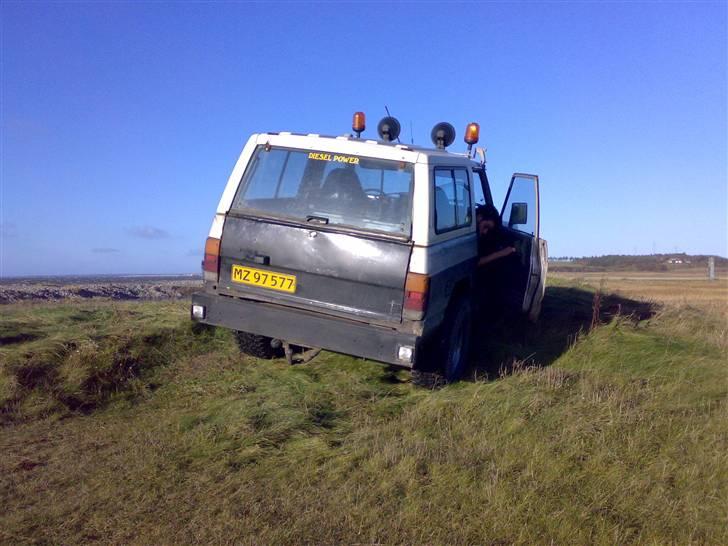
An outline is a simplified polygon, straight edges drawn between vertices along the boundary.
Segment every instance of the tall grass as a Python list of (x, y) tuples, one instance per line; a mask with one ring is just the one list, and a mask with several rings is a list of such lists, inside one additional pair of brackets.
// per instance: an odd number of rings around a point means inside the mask
[[(143, 542), (467, 544), (546, 543), (725, 543), (728, 493), (726, 349), (719, 319), (680, 306), (630, 318), (612, 313), (615, 302), (604, 295), (600, 317), (592, 330), (594, 294), (570, 286), (550, 287), (544, 316), (561, 319), (562, 328), (546, 321), (534, 330), (482, 344), (492, 355), (483, 365), (504, 371), (431, 391), (413, 387), (406, 372), (326, 352), (309, 364), (290, 367), (283, 362), (239, 358), (230, 335), (190, 330), (185, 308), (172, 303), (12, 308), (1, 323), (4, 338), (27, 332), (37, 337), (2, 346), (2, 373), (11, 386), (12, 400), (20, 399), (0, 431), (0, 493), (0, 538), (8, 542)], [(43, 382), (27, 381), (19, 370), (29, 361), (47, 363)], [(102, 390), (85, 388), (89, 377), (109, 378), (113, 388)], [(119, 355), (133, 355), (134, 372), (117, 374)], [(48, 397), (55, 405), (38, 413), (29, 401), (33, 396)], [(68, 392), (91, 405), (74, 407), (63, 401)], [(72, 339), (75, 349), (57, 350)], [(504, 333), (513, 325), (503, 324), (494, 329)]]

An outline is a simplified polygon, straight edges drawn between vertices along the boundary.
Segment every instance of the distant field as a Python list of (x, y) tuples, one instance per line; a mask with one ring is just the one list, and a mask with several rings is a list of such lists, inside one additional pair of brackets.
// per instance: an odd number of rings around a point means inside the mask
[(617, 271), (593, 273), (574, 273), (558, 272), (548, 274), (554, 280), (587, 285), (626, 296), (666, 303), (692, 305), (711, 306), (718, 312), (728, 313), (728, 271), (719, 271), (715, 280), (709, 281), (703, 268), (662, 273), (650, 272), (623, 272)]
[(86, 542), (163, 544), (201, 542), (253, 544), (728, 544), (728, 336), (726, 279), (715, 282), (616, 273), (608, 275), (555, 275), (547, 291), (542, 320), (537, 326), (504, 321), (480, 325), (471, 380), (432, 391), (414, 388), (407, 373), (363, 360), (327, 353), (308, 364), (290, 367), (283, 362), (241, 358), (228, 331), (192, 327), (184, 301), (124, 302), (94, 300), (58, 303), (4, 305), (0, 322), (0, 542), (69, 544)]

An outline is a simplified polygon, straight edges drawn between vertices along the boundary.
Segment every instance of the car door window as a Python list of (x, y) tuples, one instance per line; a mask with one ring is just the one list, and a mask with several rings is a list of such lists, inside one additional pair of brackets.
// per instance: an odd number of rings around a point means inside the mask
[(477, 179), (474, 182), (474, 189), (473, 187), (474, 195), (475, 207), (485, 206), (486, 202), (483, 190), (482, 191), (482, 186)]
[(501, 215), (503, 225), (507, 227), (529, 235), (538, 237), (538, 183), (537, 178), (531, 175), (521, 175), (515, 174), (512, 179), (511, 184)]
[(457, 226), (465, 226), (471, 224), (471, 199), (469, 179), (465, 169), (452, 169), (455, 184), (456, 210)]
[(437, 234), (471, 224), (472, 214), (472, 207), (470, 193), (470, 185), (466, 169), (461, 168), (435, 168), (435, 230)]
[(493, 203), (488, 184), (487, 178), (483, 170), (473, 170), (473, 185), (474, 205), (476, 208)]
[(454, 187), (451, 170), (437, 169), (435, 172), (435, 224), (436, 232), (440, 233), (454, 228), (456, 224), (455, 220)]

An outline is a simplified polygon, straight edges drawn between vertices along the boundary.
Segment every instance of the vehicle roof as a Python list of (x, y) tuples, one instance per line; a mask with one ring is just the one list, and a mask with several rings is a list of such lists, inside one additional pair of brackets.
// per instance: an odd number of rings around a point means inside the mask
[(429, 163), (430, 158), (453, 160), (460, 162), (471, 162), (474, 166), (479, 164), (465, 153), (451, 152), (443, 149), (431, 148), (418, 145), (355, 137), (351, 135), (330, 136), (311, 133), (307, 134), (287, 132), (269, 132), (251, 136), (256, 139), (258, 144), (268, 143), (287, 147), (293, 147), (297, 146), (304, 149), (314, 149), (324, 151), (337, 151), (341, 153), (348, 153), (365, 155), (385, 159), (397, 159), (417, 163)]

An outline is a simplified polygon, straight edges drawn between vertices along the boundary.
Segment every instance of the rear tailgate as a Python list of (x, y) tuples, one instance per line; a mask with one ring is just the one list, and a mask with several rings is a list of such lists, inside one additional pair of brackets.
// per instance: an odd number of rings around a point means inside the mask
[[(220, 250), (220, 274), (218, 290), (228, 294), (261, 299), (307, 309), (327, 310), (333, 313), (373, 320), (401, 322), (404, 290), (411, 250), (411, 243), (394, 238), (365, 234), (354, 234), (326, 229), (318, 225), (304, 226), (298, 224), (229, 214), (225, 221)], [(252, 275), (261, 281), (266, 274), (277, 275), (267, 287), (255, 285)]]

